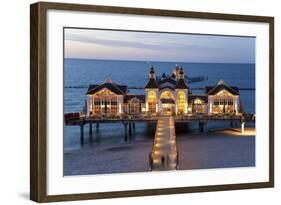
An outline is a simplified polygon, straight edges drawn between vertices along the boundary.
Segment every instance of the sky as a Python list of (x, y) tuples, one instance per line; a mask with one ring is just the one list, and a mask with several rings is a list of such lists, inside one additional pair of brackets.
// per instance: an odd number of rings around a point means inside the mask
[(255, 37), (250, 37), (222, 36), (166, 33), (140, 32), (109, 30), (83, 29), (75, 29), (65, 28), (65, 58), (72, 58), (95, 59), (120, 60), (160, 61), (176, 62), (227, 63), (255, 63)]

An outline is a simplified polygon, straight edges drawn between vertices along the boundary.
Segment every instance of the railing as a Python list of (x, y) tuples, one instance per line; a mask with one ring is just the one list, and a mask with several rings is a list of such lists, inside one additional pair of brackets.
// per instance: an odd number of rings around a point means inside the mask
[[(73, 112), (75, 113), (68, 113), (64, 114), (64, 118), (66, 123), (69, 122), (77, 122), (82, 120), (86, 120), (92, 121), (90, 120), (111, 121), (109, 120), (116, 121), (124, 121), (129, 120), (127, 121), (141, 120), (145, 121), (146, 120), (152, 120), (150, 121), (157, 120), (159, 116), (160, 117), (164, 116), (166, 115), (159, 114), (155, 114), (153, 115), (144, 113), (140, 114), (107, 114), (99, 114), (91, 115), (87, 116), (77, 112)], [(194, 113), (192, 114), (191, 114), (174, 115), (174, 119), (178, 121), (183, 120), (232, 120), (251, 121), (255, 121), (255, 115), (250, 113), (245, 113), (241, 114), (241, 113), (235, 115), (234, 113), (212, 114), (204, 114)]]
[(64, 114), (64, 117), (65, 121), (71, 120), (75, 120), (80, 119), (80, 113), (79, 112), (76, 112), (72, 113), (68, 113)]

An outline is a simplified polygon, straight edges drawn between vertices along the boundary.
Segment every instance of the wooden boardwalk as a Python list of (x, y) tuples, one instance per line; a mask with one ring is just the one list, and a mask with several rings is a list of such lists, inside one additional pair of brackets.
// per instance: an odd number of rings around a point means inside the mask
[(154, 141), (151, 155), (150, 156), (150, 160), (151, 170), (153, 171), (172, 170), (176, 170), (177, 168), (178, 163), (177, 154), (176, 141), (175, 126), (174, 117), (170, 116), (164, 116), (159, 118), (157, 122), (157, 126)]

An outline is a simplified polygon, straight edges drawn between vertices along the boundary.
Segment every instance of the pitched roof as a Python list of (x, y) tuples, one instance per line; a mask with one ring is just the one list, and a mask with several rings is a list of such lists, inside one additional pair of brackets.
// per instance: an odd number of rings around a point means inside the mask
[(168, 89), (175, 90), (174, 86), (172, 86), (167, 84), (168, 85), (163, 86), (160, 86), (159, 90)]
[(184, 79), (179, 79), (175, 87), (175, 89), (188, 89), (188, 87)]
[(208, 101), (208, 99), (207, 95), (189, 95), (188, 98), (188, 102), (191, 103), (193, 103), (191, 102), (198, 98), (204, 102), (205, 103), (209, 102)]
[(124, 98), (124, 103), (126, 103), (130, 100), (134, 98), (135, 98), (139, 99), (143, 104), (145, 101), (146, 96), (144, 95), (135, 95), (129, 94), (131, 95), (125, 95)]
[(93, 89), (99, 86), (100, 85), (89, 85), (88, 89), (87, 93), (88, 92)]
[(117, 95), (122, 95), (126, 94), (128, 90), (127, 91), (127, 86), (123, 85), (118, 85), (115, 83), (106, 82), (100, 85), (90, 85), (86, 94), (94, 94), (99, 91), (105, 88), (109, 90)]
[(158, 86), (156, 80), (152, 78), (151, 77), (145, 87), (146, 88), (158, 88)]
[(166, 77), (162, 79), (158, 79), (157, 83), (160, 85), (165, 83), (169, 83), (175, 85), (176, 85), (177, 82), (173, 79), (170, 77)]
[(206, 89), (206, 94), (209, 95), (213, 95), (224, 89), (231, 93), (231, 94), (235, 95), (239, 95), (239, 91), (238, 87), (228, 86), (225, 84), (219, 84), (215, 86), (207, 86)]
[(119, 88), (123, 93), (127, 93), (128, 91), (128, 89), (126, 85), (117, 85), (116, 83), (112, 83)]

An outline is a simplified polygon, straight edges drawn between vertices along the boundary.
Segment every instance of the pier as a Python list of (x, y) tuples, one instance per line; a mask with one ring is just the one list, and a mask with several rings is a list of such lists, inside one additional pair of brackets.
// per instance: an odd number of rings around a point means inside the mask
[(180, 115), (170, 116), (157, 114), (151, 115), (147, 114), (129, 115), (93, 115), (91, 116), (81, 115), (78, 113), (69, 113), (65, 115), (65, 126), (80, 126), (80, 137), (82, 141), (84, 138), (84, 126), (89, 124), (89, 133), (92, 134), (92, 124), (96, 124), (96, 129), (99, 129), (99, 124), (104, 123), (119, 123), (123, 124), (124, 130), (124, 138), (126, 142), (132, 134), (132, 129), (134, 129), (136, 123), (143, 122), (159, 122), (157, 121), (166, 117), (172, 117), (174, 122), (177, 123), (177, 122), (186, 123), (193, 122), (198, 123), (198, 128), (200, 132), (206, 132), (206, 126), (209, 121), (228, 121), (231, 128), (234, 123), (241, 125), (241, 132), (243, 132), (245, 125), (245, 123), (251, 121), (255, 121), (255, 119), (252, 115), (248, 115), (244, 116), (240, 114), (239, 115), (223, 114), (218, 115), (212, 114), (213, 115), (205, 114), (194, 114)]
[(155, 135), (154, 140), (152, 151), (150, 154), (150, 163), (149, 161), (151, 171), (175, 170), (178, 169), (178, 153), (176, 147), (176, 140), (175, 127), (174, 118), (171, 116), (166, 116), (164, 117), (160, 117), (157, 122), (157, 126)]

